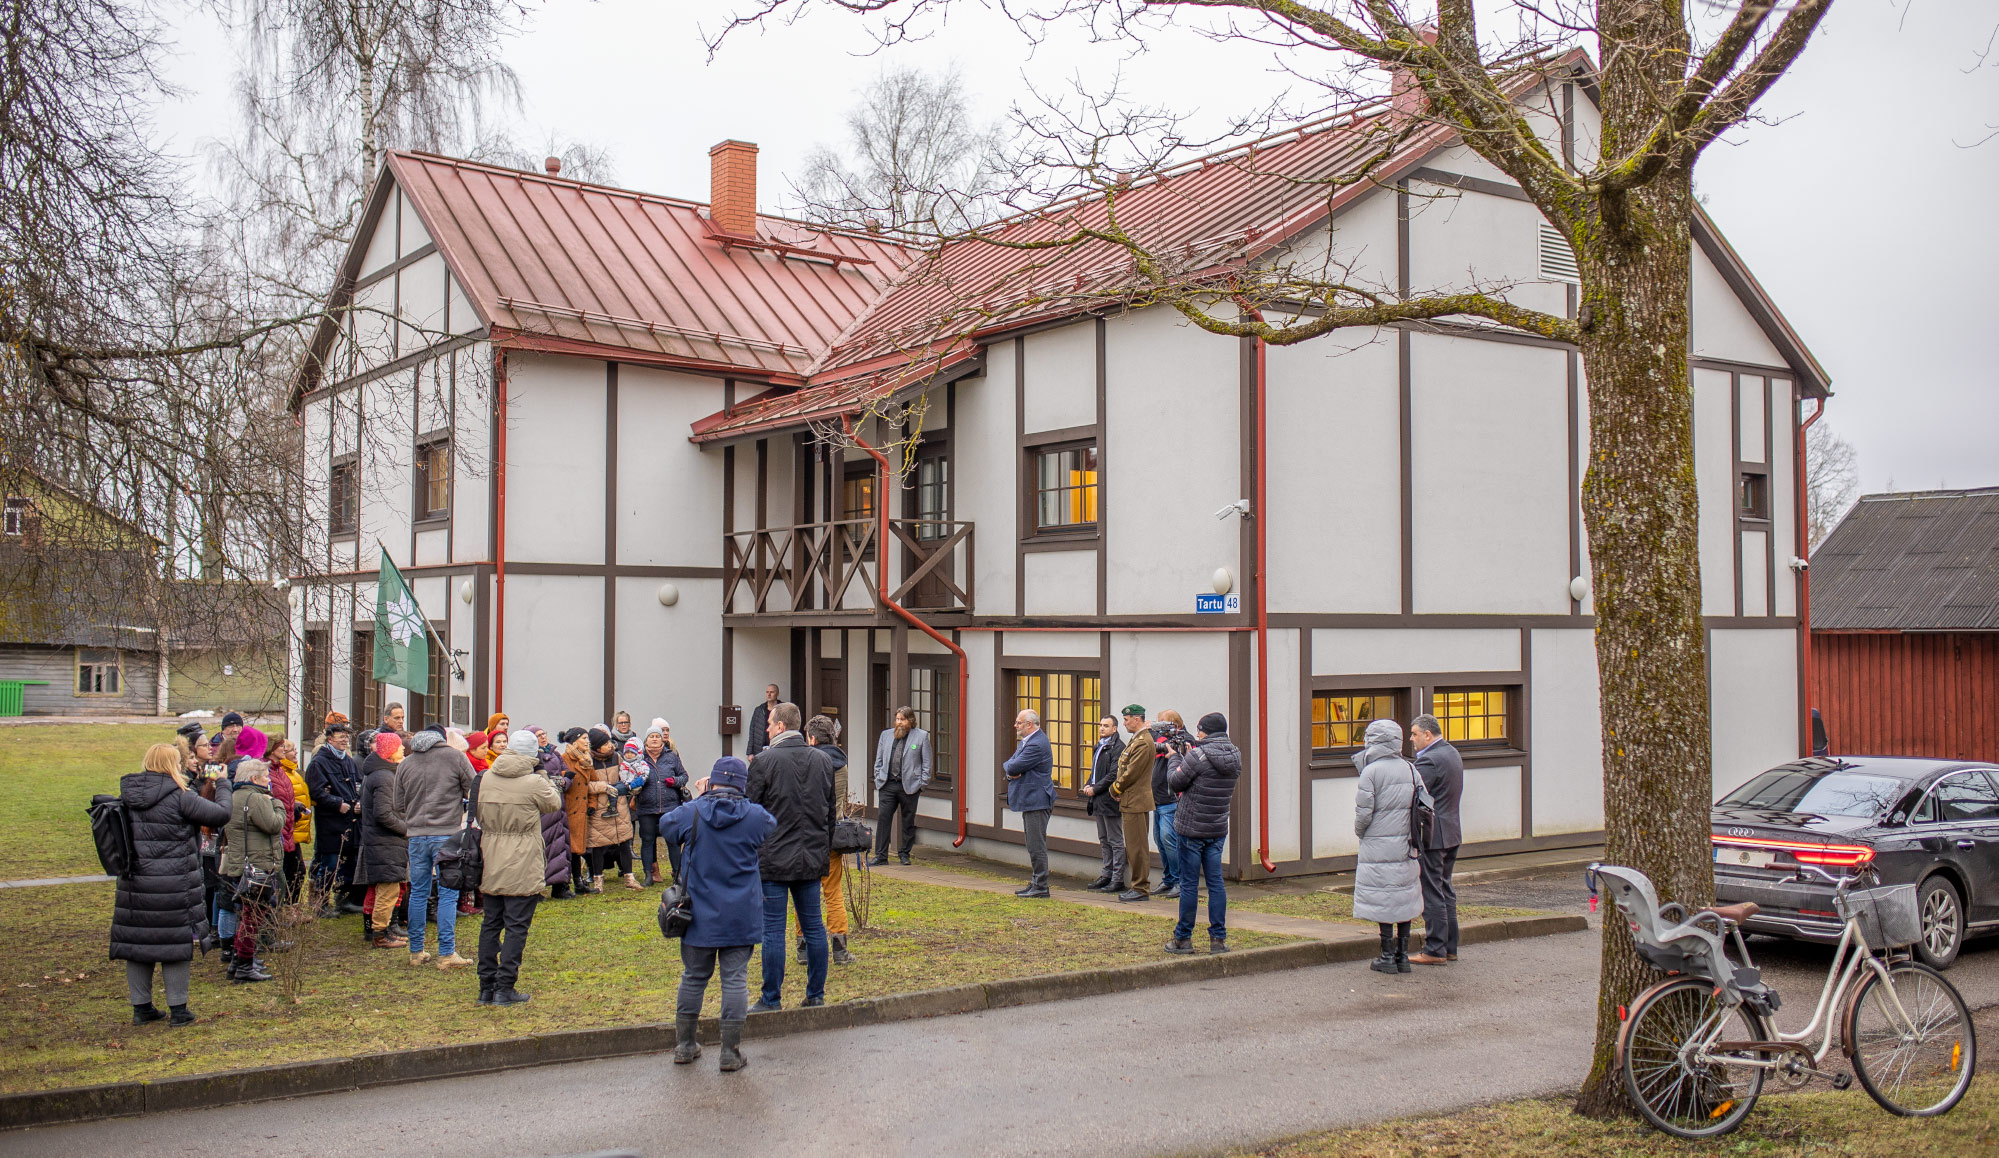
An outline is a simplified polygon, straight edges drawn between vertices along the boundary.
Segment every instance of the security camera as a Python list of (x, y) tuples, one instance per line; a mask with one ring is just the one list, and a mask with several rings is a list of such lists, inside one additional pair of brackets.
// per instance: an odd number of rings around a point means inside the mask
[(1214, 517), (1218, 520), (1224, 520), (1232, 515), (1245, 518), (1249, 516), (1251, 507), (1250, 500), (1246, 498), (1240, 498), (1216, 510)]
[(1807, 570), (1809, 566), (1809, 560), (1801, 557), (1793, 556), (1789, 561), (1789, 567), (1795, 572), (1801, 573)]

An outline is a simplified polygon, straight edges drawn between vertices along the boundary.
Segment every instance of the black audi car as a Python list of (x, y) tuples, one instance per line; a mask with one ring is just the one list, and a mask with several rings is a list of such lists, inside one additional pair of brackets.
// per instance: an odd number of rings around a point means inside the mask
[(1850, 756), (1806, 758), (1770, 769), (1723, 796), (1712, 808), (1712, 838), (1717, 896), (1722, 903), (1756, 902), (1761, 912), (1743, 924), (1744, 930), (1833, 943), (1843, 932), (1829, 884), (1794, 880), (1802, 863), (1836, 874), (1852, 874), (1869, 864), (1879, 871), (1881, 884), (1917, 884), (1922, 937), (1914, 950), (1922, 961), (1942, 969), (1954, 962), (1966, 938), (1999, 929), (1999, 769), (1985, 763), (1911, 758)]

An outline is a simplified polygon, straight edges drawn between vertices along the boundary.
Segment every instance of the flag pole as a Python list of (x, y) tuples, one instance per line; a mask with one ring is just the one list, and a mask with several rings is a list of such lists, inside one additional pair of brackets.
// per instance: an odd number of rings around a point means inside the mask
[[(452, 671), (454, 678), (464, 679), (464, 672), (452, 651), (435, 631), (429, 622), (426, 614), (422, 619), (427, 637), (436, 643), (440, 652), (444, 656)], [(393, 564), (393, 556), (377, 537), (377, 550)], [(415, 596), (412, 588), (412, 598)], [(397, 571), (400, 575), (400, 567)]]

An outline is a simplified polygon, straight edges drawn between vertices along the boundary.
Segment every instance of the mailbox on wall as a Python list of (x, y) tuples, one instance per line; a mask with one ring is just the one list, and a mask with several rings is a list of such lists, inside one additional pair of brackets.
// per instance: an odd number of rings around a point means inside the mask
[(741, 734), (743, 726), (742, 708), (737, 705), (724, 705), (719, 708), (719, 717), (718, 734), (730, 736)]

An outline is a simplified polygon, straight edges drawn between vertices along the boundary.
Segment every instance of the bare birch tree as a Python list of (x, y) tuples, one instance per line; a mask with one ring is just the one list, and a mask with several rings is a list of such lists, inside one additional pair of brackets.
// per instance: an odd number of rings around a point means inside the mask
[[(1574, 314), (1523, 308), (1498, 285), (1448, 292), (1356, 285), (1337, 269), (1218, 261), (1212, 253), (1161, 253), (1116, 213), (1119, 200), (1172, 156), (1173, 120), (1154, 118), (1145, 147), (1128, 147), (1149, 122), (1107, 114), (1105, 104), (1041, 122), (1040, 156), (1068, 167), (1085, 198), (1041, 212), (1017, 242), (999, 229), (972, 232), (965, 241), (1046, 251), (1104, 246), (1127, 255), (1129, 276), (1106, 303), (1169, 305), (1206, 331), (1288, 345), (1346, 328), (1392, 326), (1446, 318), (1479, 320), (1578, 347), (1587, 375), (1590, 457), (1583, 485), (1600, 680), (1607, 859), (1646, 871), (1664, 897), (1694, 908), (1713, 901), (1708, 820), (1713, 780), (1699, 572), (1690, 350), (1694, 165), (1708, 146), (1750, 118), (1755, 105), (1800, 54), (1832, 0), (1732, 0), (1694, 10), (1676, 0), (1570, 0), (1516, 6), (1503, 35), (1470, 0), (1438, 0), (1434, 12), (1394, 0), (1028, 0), (1005, 9), (1032, 37), (1058, 21), (1141, 48), (1159, 31), (1189, 28), (1214, 40), (1268, 43), (1295, 74), (1321, 89), (1328, 107), (1354, 109), (1379, 97), (1379, 71), (1392, 71), (1408, 112), (1379, 121), (1378, 149), (1348, 173), (1317, 183), (1326, 193), (1371, 176), (1421, 122), (1442, 126), (1516, 184), (1574, 250), (1581, 288)], [(1595, 1055), (1578, 1107), (1593, 1114), (1628, 1110), (1612, 1061), (1619, 1009), (1651, 978), (1621, 921), (1605, 922)], [(1602, 123), (1595, 157), (1580, 157), (1538, 134), (1518, 103), (1522, 82), (1553, 81), (1562, 49), (1591, 49), (1590, 83)], [(865, 17), (885, 44), (921, 35), (952, 0), (819, 0)], [(814, 0), (755, 0), (728, 28), (754, 25)], [(1191, 75), (1202, 68), (1185, 38), (1173, 42)]]
[(1859, 490), (1858, 455), (1854, 448), (1821, 419), (1806, 431), (1806, 480), (1805, 507), (1809, 550), (1814, 550), (1837, 525), (1854, 503)]
[(899, 233), (950, 235), (991, 218), (996, 207), (979, 193), (993, 185), (998, 172), (1001, 141), (996, 126), (979, 124), (972, 115), (961, 75), (956, 65), (935, 73), (904, 66), (885, 68), (861, 90), (847, 117), (848, 138), (844, 150), (821, 144), (808, 155), (802, 176), (793, 183), (793, 193), (807, 219), (850, 227), (883, 229)]

